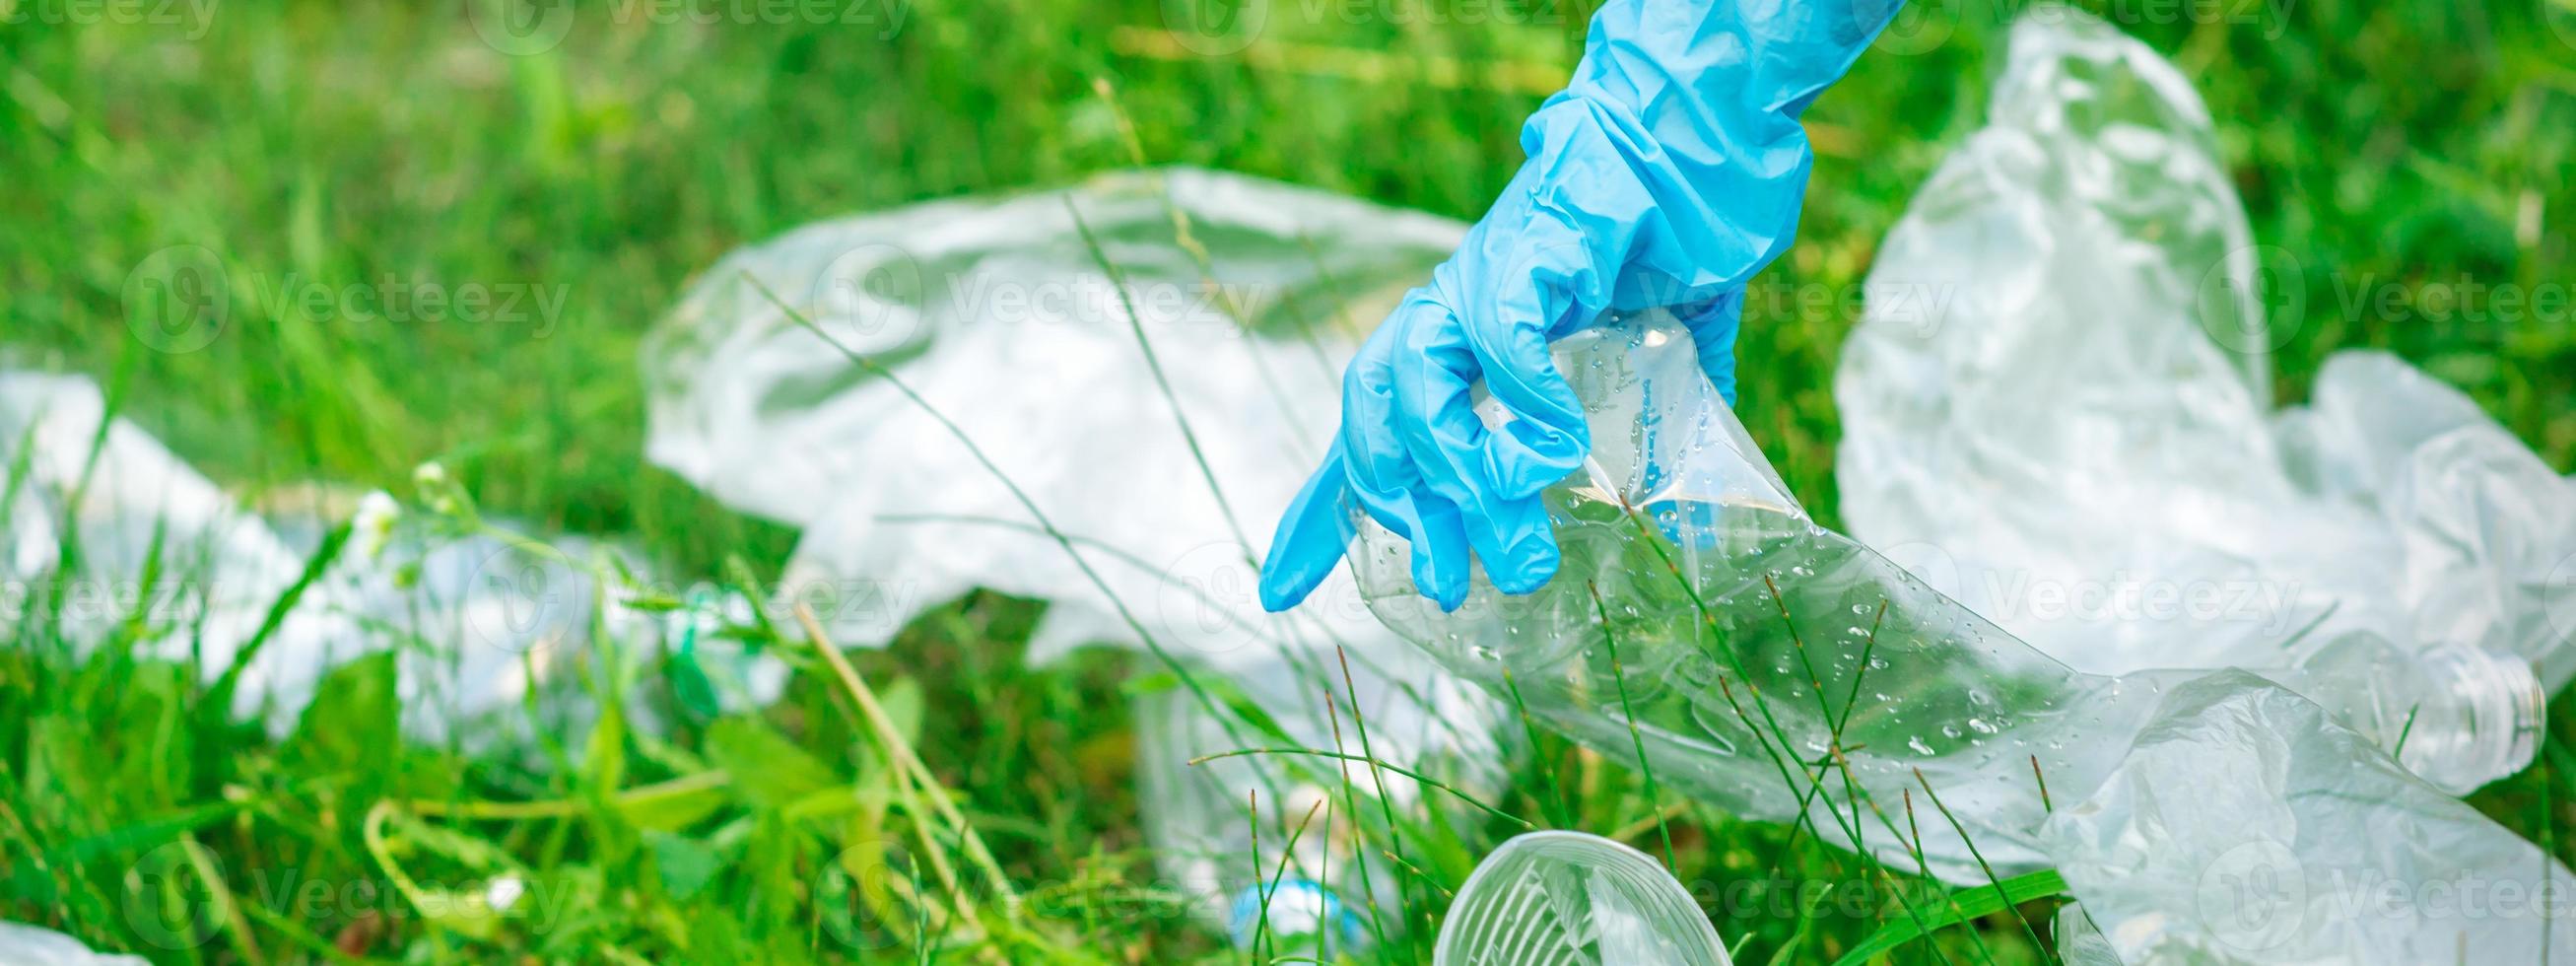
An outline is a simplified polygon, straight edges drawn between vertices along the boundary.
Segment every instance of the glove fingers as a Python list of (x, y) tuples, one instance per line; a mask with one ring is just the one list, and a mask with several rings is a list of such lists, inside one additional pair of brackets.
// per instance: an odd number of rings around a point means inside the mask
[(1335, 446), (1284, 513), (1264, 560), (1259, 583), (1260, 598), (1265, 609), (1276, 614), (1297, 605), (1328, 577), (1344, 555), (1352, 537), (1347, 465), (1339, 448)]
[(1527, 593), (1544, 584), (1556, 571), (1558, 556), (1542, 501), (1535, 495), (1515, 494), (1506, 476), (1517, 471), (1500, 468), (1496, 460), (1526, 459), (1497, 443), (1509, 443), (1487, 429), (1472, 407), (1470, 388), (1481, 373), (1491, 384), (1493, 374), (1483, 370), (1455, 316), (1426, 299), (1412, 304), (1389, 325), (1402, 325), (1393, 371), (1400, 409), (1413, 417), (1401, 425), (1404, 442), (1432, 488), (1459, 509), (1464, 536), (1496, 586), (1508, 593)]
[(1468, 587), (1469, 557), (1464, 525), (1458, 507), (1435, 488), (1401, 438), (1409, 427), (1419, 425), (1420, 414), (1401, 405), (1394, 373), (1397, 357), (1407, 354), (1397, 341), (1405, 325), (1392, 318), (1373, 333), (1345, 375), (1343, 398), (1344, 423), (1339, 447), (1349, 462), (1347, 476), (1352, 494), (1372, 518), (1412, 543), (1412, 570), (1418, 589), (1449, 611), (1463, 603)]
[(1559, 243), (1537, 251), (1511, 272), (1494, 279), (1506, 288), (1489, 304), (1492, 316), (1465, 318), (1457, 328), (1473, 358), (1472, 369), (1462, 373), (1470, 381), (1481, 374), (1489, 394), (1516, 418), (1488, 435), (1483, 447), (1487, 474), (1504, 498), (1533, 497), (1580, 466), (1590, 445), (1579, 399), (1556, 367), (1548, 346), (1550, 327), (1574, 305), (1567, 289), (1582, 272), (1572, 261), (1587, 257), (1570, 243)]
[(1737, 377), (1735, 345), (1739, 333), (1744, 291), (1735, 288), (1700, 306), (1675, 309), (1676, 316), (1692, 335), (1701, 367), (1721, 396), (1731, 408), (1737, 401)]

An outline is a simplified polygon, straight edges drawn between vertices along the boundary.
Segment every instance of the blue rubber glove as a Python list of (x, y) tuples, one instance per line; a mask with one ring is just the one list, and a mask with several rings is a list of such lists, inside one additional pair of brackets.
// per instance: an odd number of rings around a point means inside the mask
[[(1551, 361), (1547, 343), (1621, 312), (1671, 307), (1694, 334), (1705, 370), (1730, 402), (1734, 399), (1733, 347), (1745, 283), (1786, 248), (1792, 238), (1813, 157), (1798, 115), (1851, 64), (1893, 16), (1900, 0), (1609, 0), (1591, 22), (1586, 52), (1566, 89), (1550, 98), (1526, 121), (1520, 142), (1529, 159), (1456, 252), (1371, 335), (1344, 375), (1343, 424), (1321, 468), (1287, 510), (1271, 545), (1259, 588), (1266, 609), (1293, 607), (1330, 574), (1352, 539), (1351, 502), (1412, 544), (1415, 584), (1446, 610), (1464, 603), (1473, 551), (1498, 589), (1528, 594), (1554, 575), (1559, 557), (1539, 494), (1580, 466), (1590, 444), (1578, 401)], [(1517, 418), (1490, 433), (1471, 410), (1469, 387), (1478, 381)]]

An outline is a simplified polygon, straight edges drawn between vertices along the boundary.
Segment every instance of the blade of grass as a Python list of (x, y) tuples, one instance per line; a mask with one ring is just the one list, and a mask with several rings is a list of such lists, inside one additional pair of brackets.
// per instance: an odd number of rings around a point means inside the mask
[(857, 353), (813, 323), (805, 314), (786, 303), (748, 271), (740, 277), (798, 325), (838, 351), (844, 358), (894, 387), (907, 400), (926, 413), (964, 446), (972, 457), (1008, 491), (1106, 599), (1121, 621), (1227, 731), (1229, 740), (1243, 741), (1235, 723), (1183, 662), (1173, 655), (1143, 623), (1027, 492), (995, 463), (971, 435), (884, 365)]
[(1426, 786), (1438, 789), (1482, 811), (1515, 824), (1526, 830), (1535, 830), (1537, 826), (1525, 819), (1487, 803), (1465, 792), (1411, 768), (1365, 755), (1353, 755), (1320, 749), (1263, 747), (1238, 749), (1199, 756), (1188, 761), (1191, 765), (1237, 757), (1267, 755), (1306, 756), (1367, 764), (1372, 768), (1392, 772)]
[[(1000, 897), (1006, 919), (1017, 926), (1022, 901), (988, 847), (947, 794), (947, 790), (916, 753), (869, 686), (831, 642), (808, 606), (798, 603), (793, 613), (846, 692), (859, 706), (885, 751), (920, 789), (940, 818), (944, 819), (961, 839), (968, 856), (981, 868)], [(960, 907), (961, 916), (969, 910)]]
[[(1573, 824), (1569, 806), (1562, 788), (1552, 769), (1541, 762), (1539, 770), (1542, 783), (1549, 798), (1542, 804), (1543, 814), (1555, 827), (1569, 827)], [(1507, 696), (1514, 707), (1523, 729), (1525, 740), (1529, 743), (1532, 758), (1537, 760), (1541, 739), (1538, 729), (1528, 711), (1510, 668), (1507, 664), (1500, 669)]]
[[(1369, 863), (1359, 860), (1358, 865), (1373, 940), (1380, 949), (1388, 948), (1389, 938), (1382, 921)], [(1367, 831), (1358, 808), (1355, 785), (1350, 778), (1350, 768), (1337, 764), (1335, 770), (1339, 777), (1347, 809), (1352, 816), (1354, 841), (1365, 841)], [(1328, 684), (1323, 695), (1335, 746), (1335, 754), (1343, 754), (1346, 747), (1339, 722), (1338, 704)], [(1412, 959), (1412, 950), (1407, 947), (1408, 960)]]
[(1833, 962), (1833, 966), (1859, 966), (1932, 932), (2039, 899), (2067, 894), (2070, 889), (2056, 870), (2045, 869), (2013, 877), (1988, 886), (1978, 886), (1953, 892), (1950, 911), (1936, 911), (1927, 923), (1890, 923), (1872, 934)]
[[(1326, 803), (1327, 799), (1318, 798), (1282, 845), (1282, 854), (1275, 870), (1262, 894), (1261, 903), (1262, 914), (1255, 936), (1254, 948), (1259, 948), (1268, 933), (1269, 920), (1267, 912), (1270, 898), (1276, 895), (1284, 880), (1295, 848), (1317, 813)], [(1323, 933), (1328, 935), (1332, 924), (1327, 916)], [(1274, 959), (1276, 940), (1272, 940)]]
[[(1973, 839), (1929, 785), (1928, 778), (1919, 768), (1914, 768), (1913, 774), (1938, 811), (1962, 839), (1976, 863), (1999, 893), (2003, 891), (2002, 881), (1974, 844)], [(2040, 938), (2035, 927), (2020, 910), (2018, 904), (2008, 906), (2036, 949), (2047, 950), (2047, 946)]]
[(1669, 826), (1664, 817), (1659, 790), (1634, 712), (1625, 681), (1624, 668), (1618, 653), (1616, 639), (1606, 607), (1596, 584), (1587, 580), (1586, 586), (1594, 603), (1616, 683), (1616, 688), (1643, 779), (1649, 806), (1652, 810), (1663, 850), (1667, 872), (1676, 872), (1677, 866)]

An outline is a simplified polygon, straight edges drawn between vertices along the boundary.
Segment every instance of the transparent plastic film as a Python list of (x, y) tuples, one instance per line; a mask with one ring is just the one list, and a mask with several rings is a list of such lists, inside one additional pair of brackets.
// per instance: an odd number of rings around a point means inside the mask
[(1499, 966), (1543, 963), (1570, 966), (1731, 966), (1732, 960), (1693, 895), (1653, 858), (1616, 841), (1580, 832), (1549, 830), (1517, 835), (1484, 858), (1460, 889), (1444, 918), (1435, 949), (1434, 966)]
[[(599, 712), (582, 673), (606, 660), (639, 661), (654, 649), (652, 620), (604, 602), (599, 579), (584, 565), (609, 548), (576, 537), (520, 542), (403, 517), (393, 498), (314, 483), (246, 502), (204, 476), (137, 424), (108, 414), (104, 395), (86, 376), (0, 371), (0, 466), (25, 467), (0, 530), (0, 615), (12, 621), (58, 620), (61, 637), (81, 651), (108, 644), (129, 647), (136, 658), (194, 665), (209, 683), (238, 667), (230, 711), (282, 735), (294, 728), (334, 667), (372, 654), (393, 651), (406, 733), (425, 741), (459, 740), (472, 748), (580, 732)], [(727, 643), (702, 648), (702, 664), (727, 676), (726, 698), (735, 708), (766, 703), (785, 684), (785, 665), (752, 660)], [(370, 502), (384, 509), (382, 532), (349, 540), (327, 570), (301, 581), (326, 532), (365, 514)], [(80, 552), (67, 570), (59, 546), (76, 538)], [(294, 606), (268, 620), (292, 589)], [(59, 587), (64, 605), (48, 604)]]
[[(2509, 709), (2499, 726), (2478, 682), (2495, 669), (2454, 654), (2328, 649), (2368, 660), (2252, 671), (2163, 670), (2109, 676), (2078, 673), (1996, 627), (1859, 542), (1814, 524), (1781, 485), (1694, 365), (1687, 335), (1660, 313), (1646, 313), (1557, 343), (1557, 358), (1590, 412), (1595, 458), (1547, 496), (1564, 563), (1550, 584), (1520, 598), (1479, 583), (1464, 606), (1446, 614), (1412, 588), (1403, 540), (1363, 519), (1356, 567), (1370, 608), (1454, 672), (1502, 696), (1506, 671), (1531, 718), (1615, 760), (1645, 758), (1663, 786), (1740, 814), (1786, 821), (1804, 812), (1824, 837), (1867, 850), (1892, 868), (1982, 884), (1981, 860), (2005, 876), (2049, 865), (2063, 870), (2110, 943), (2122, 950), (2184, 950), (2186, 962), (2236, 954), (2239, 940), (2373, 961), (2377, 947), (2536, 950), (2546, 906), (2530, 903), (2503, 914), (2428, 907), (2389, 912), (2354, 899), (2355, 883), (2392, 883), (2413, 895), (2466, 877), (2533, 897), (2567, 885), (2564, 868), (2388, 756), (2402, 742), (2409, 762), (2437, 774), (2465, 759), (2472, 774), (2529, 751), (2530, 707)], [(2247, 934), (2235, 916), (2247, 900), (2292, 905), (2302, 925)], [(2260, 860), (2264, 877), (2232, 904), (2194, 892), (2238, 887), (2231, 864)], [(2316, 891), (2275, 897), (2276, 872), (2316, 877)]]
[[(1843, 429), (1835, 470), (1850, 532), (2029, 644), (2080, 670), (2104, 674), (2175, 668), (2255, 667), (2307, 692), (2302, 665), (2373, 666), (2401, 675), (2426, 667), (2481, 711), (2480, 732), (2495, 735), (2576, 673), (2576, 489), (2459, 392), (2383, 352), (2347, 351), (2328, 357), (2303, 406), (2274, 410), (2267, 353), (2305, 334), (2303, 254), (2254, 241), (2204, 107), (2181, 71), (2143, 44), (2084, 14), (2047, 8), (2017, 24), (1982, 127), (1943, 162), (1884, 241), (1867, 282), (1868, 310), (1846, 344), (1834, 389)], [(2457, 791), (2508, 773), (2531, 757), (2508, 746), (2418, 771)], [(2310, 691), (2339, 712), (2353, 702)]]
[[(1361, 333), (1460, 242), (1463, 223), (1238, 174), (1173, 168), (1109, 173), (1060, 189), (934, 202), (812, 224), (731, 252), (705, 272), (656, 330), (642, 356), (650, 397), (647, 456), (732, 508), (803, 528), (782, 581), (845, 646), (881, 645), (919, 614), (979, 588), (1048, 602), (1027, 647), (1033, 664), (1097, 643), (1158, 652), (1136, 664), (1163, 683), (1136, 702), (1144, 821), (1166, 877), (1180, 882), (1203, 920), (1243, 942), (1263, 925), (1236, 907), (1284, 869), (1264, 943), (1348, 945), (1347, 914), (1371, 899), (1338, 768), (1325, 761), (1259, 754), (1191, 761), (1263, 746), (1335, 748), (1325, 695), (1359, 695), (1379, 756), (1464, 787), (1488, 787), (1500, 770), (1486, 695), (1442, 676), (1366, 614), (1345, 578), (1323, 592), (1341, 606), (1273, 616), (1258, 606), (1255, 563), (1271, 510), (1297, 492), (1337, 416), (1339, 376)], [(1364, 774), (1365, 820), (1416, 819), (1447, 803), (1390, 778), (1385, 811)], [(1321, 789), (1334, 793), (1284, 864), (1281, 851)], [(1200, 691), (1238, 698), (1277, 732), (1201, 700)], [(1253, 845), (1251, 794), (1259, 793), (1260, 858)], [(1397, 872), (1381, 868), (1367, 881), (1384, 890)], [(1185, 666), (1198, 688), (1168, 680)]]
[[(1466, 227), (1454, 221), (1242, 175), (1179, 168), (1110, 173), (1064, 189), (936, 202), (812, 224), (727, 254), (688, 291), (644, 348), (650, 458), (734, 509), (804, 528), (784, 582), (833, 599), (815, 609), (837, 641), (878, 646), (920, 612), (979, 588), (1050, 601), (1029, 648), (1039, 664), (1089, 642), (1144, 646), (1130, 615), (1166, 649), (1216, 667), (1259, 662), (1292, 640), (1391, 643), (1339, 584), (1342, 607), (1274, 617), (1259, 607), (1249, 541), (1269, 534), (1257, 512), (1285, 504), (1305, 478), (1337, 416), (1339, 376), (1362, 331), (1457, 244)], [(1020, 501), (1022, 494), (1084, 554), (1088, 575)]]
[[(2076, 674), (1940, 596), (1868, 548), (1815, 524), (1789, 494), (1698, 369), (1687, 332), (1661, 312), (1642, 314), (1557, 342), (1556, 359), (1587, 406), (1594, 453), (1586, 467), (1546, 495), (1563, 561), (1553, 581), (1527, 597), (1503, 595), (1480, 578), (1463, 607), (1447, 614), (1413, 589), (1406, 542), (1362, 517), (1358, 580), (1373, 612), (1452, 670), (1500, 694), (1508, 671), (1532, 717), (1619, 759), (1633, 759), (1632, 722), (1658, 779), (1695, 797), (1747, 814), (1787, 820), (1806, 807), (1826, 837), (1865, 846), (1914, 869), (1903, 812), (1909, 794), (1919, 811), (1943, 804), (1959, 815), (1987, 859), (2020, 868), (2040, 861), (2029, 835), (2043, 814), (2029, 759), (2034, 755), (2051, 782), (2086, 788), (2101, 777), (2119, 740), (2152, 708), (2152, 689)], [(1918, 814), (1932, 871), (1956, 878), (1977, 874), (1959, 834)]]

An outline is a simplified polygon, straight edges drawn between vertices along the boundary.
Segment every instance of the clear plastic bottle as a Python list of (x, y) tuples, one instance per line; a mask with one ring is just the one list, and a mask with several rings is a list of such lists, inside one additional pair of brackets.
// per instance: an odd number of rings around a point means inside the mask
[(2298, 668), (2258, 672), (2326, 708), (2339, 722), (2371, 739), (2416, 775), (2449, 792), (2463, 795), (2498, 777), (2516, 772), (2533, 760), (2544, 717), (2545, 695), (2530, 664), (2517, 656), (2495, 654), (2461, 645), (2443, 645), (2413, 654), (2376, 635), (2356, 634), (2329, 642)]
[[(2049, 812), (2041, 782), (2063, 794), (2098, 788), (2174, 688), (2206, 670), (2145, 671), (2114, 677), (2077, 673), (1938, 593), (1873, 550), (1811, 521), (1700, 374), (1687, 332), (1658, 310), (1560, 340), (1555, 359), (1587, 406), (1593, 453), (1585, 468), (1546, 494), (1564, 562), (1552, 582), (1526, 598), (1502, 595), (1480, 579), (1465, 606), (1445, 614), (1413, 590), (1405, 542), (1363, 518), (1355, 568), (1372, 610), (1455, 672), (1498, 692), (1507, 667), (1531, 715), (1608, 755), (1633, 759), (1632, 719), (1658, 779), (1719, 806), (1785, 819), (1806, 808), (1822, 834), (1871, 848), (1910, 869), (1917, 847), (1935, 875), (1981, 880), (1969, 842), (1997, 865), (2045, 865), (2036, 831)], [(2338, 641), (2305, 667), (2267, 672), (2341, 715), (2345, 723), (2405, 756), (2445, 788), (2459, 791), (2522, 767), (2533, 752), (2540, 692), (2516, 659), (2445, 650), (2425, 655)], [(1926, 810), (1955, 814), (1957, 829)]]

